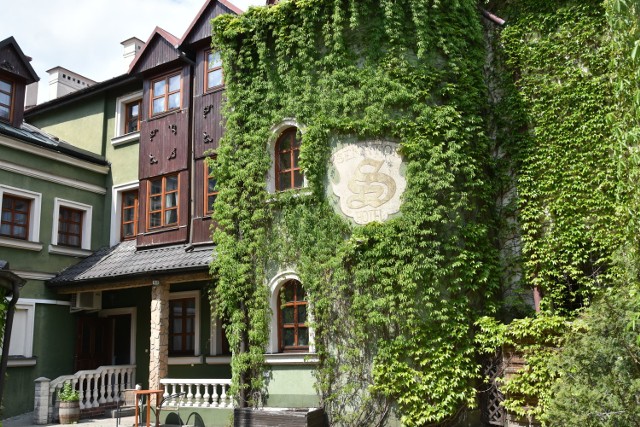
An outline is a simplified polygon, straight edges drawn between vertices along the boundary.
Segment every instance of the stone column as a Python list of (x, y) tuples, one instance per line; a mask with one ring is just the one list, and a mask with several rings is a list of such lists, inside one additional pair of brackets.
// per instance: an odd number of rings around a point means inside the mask
[(149, 351), (149, 389), (161, 389), (160, 379), (165, 378), (168, 373), (168, 340), (169, 318), (169, 284), (165, 283), (160, 283), (156, 285), (152, 285), (151, 292), (150, 344)]
[(34, 423), (38, 425), (45, 425), (52, 421), (49, 413), (50, 399), (50, 380), (44, 377), (40, 377), (35, 380), (34, 418)]

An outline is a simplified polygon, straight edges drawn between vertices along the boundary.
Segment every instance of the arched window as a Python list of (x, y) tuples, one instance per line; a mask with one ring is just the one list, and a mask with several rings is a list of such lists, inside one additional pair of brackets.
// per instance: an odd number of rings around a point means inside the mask
[(275, 168), (276, 190), (279, 191), (298, 188), (302, 188), (304, 184), (303, 174), (299, 166), (300, 139), (297, 135), (297, 128), (289, 128), (281, 134), (276, 142), (274, 149), (275, 153)]
[(307, 310), (308, 304), (305, 292), (300, 282), (293, 280), (289, 280), (281, 286), (278, 302), (278, 311), (279, 315), (278, 322), (279, 344), (279, 351), (309, 351), (309, 328), (307, 322)]

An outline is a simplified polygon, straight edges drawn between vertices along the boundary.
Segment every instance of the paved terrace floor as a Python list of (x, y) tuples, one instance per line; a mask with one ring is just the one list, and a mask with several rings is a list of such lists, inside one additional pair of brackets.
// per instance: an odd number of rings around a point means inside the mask
[[(42, 425), (36, 425), (33, 421), (33, 413), (29, 413), (2, 420), (2, 427), (42, 427)], [(77, 425), (81, 425), (84, 427), (116, 427), (116, 418), (95, 418), (93, 419), (89, 418), (87, 419), (81, 419)], [(133, 415), (128, 417), (121, 417), (119, 426), (123, 427), (130, 427), (134, 425), (135, 418)], [(51, 424), (46, 424), (49, 426), (60, 426), (59, 422)]]

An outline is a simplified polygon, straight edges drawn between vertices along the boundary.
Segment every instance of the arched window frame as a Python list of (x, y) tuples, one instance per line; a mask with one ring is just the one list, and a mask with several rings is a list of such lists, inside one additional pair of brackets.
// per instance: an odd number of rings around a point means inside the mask
[[(305, 128), (293, 119), (286, 119), (272, 128), (270, 137), (267, 145), (267, 149), (271, 160), (271, 164), (268, 177), (267, 178), (267, 191), (272, 194), (278, 192), (278, 184), (277, 155), (276, 150), (281, 137), (284, 133), (291, 132), (293, 128), (297, 132), (304, 134)], [(307, 181), (306, 176), (302, 173), (303, 182), (301, 186), (294, 189), (306, 188), (308, 184)]]
[[(270, 337), (267, 349), (267, 353), (283, 353), (280, 347), (280, 316), (279, 311), (280, 293), (283, 286), (289, 282), (295, 281), (304, 286), (296, 272), (288, 271), (279, 274), (272, 279), (269, 284), (270, 292), (270, 307), (272, 313), (270, 327)], [(292, 353), (315, 353), (315, 342), (314, 329), (309, 325), (309, 345), (305, 350), (292, 351)], [(311, 324), (313, 317), (311, 304), (307, 304), (307, 325)]]

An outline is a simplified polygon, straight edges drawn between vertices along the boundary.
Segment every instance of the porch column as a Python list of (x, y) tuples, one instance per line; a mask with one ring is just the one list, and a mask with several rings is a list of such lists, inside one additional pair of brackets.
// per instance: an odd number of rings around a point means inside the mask
[(165, 378), (168, 373), (168, 340), (169, 318), (169, 284), (159, 282), (154, 280), (151, 290), (151, 312), (150, 325), (151, 331), (150, 336), (149, 359), (149, 389), (161, 389), (160, 379)]

